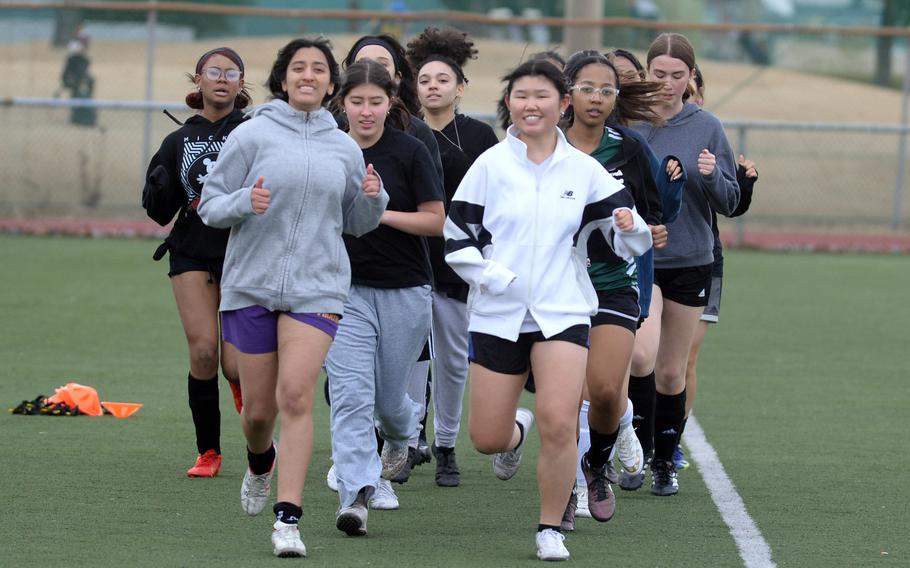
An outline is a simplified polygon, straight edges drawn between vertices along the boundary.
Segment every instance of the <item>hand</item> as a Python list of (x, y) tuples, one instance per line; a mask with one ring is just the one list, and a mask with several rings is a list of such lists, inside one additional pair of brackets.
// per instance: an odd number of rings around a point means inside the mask
[(649, 225), (652, 237), (653, 247), (657, 250), (666, 246), (668, 238), (668, 232), (665, 225)]
[(757, 171), (755, 168), (755, 163), (752, 161), (747, 159), (740, 153), (737, 163), (745, 169), (746, 173), (745, 172), (746, 177), (754, 179), (758, 177)]
[(682, 169), (678, 161), (673, 159), (670, 159), (667, 161), (666, 172), (670, 181), (674, 181), (680, 178), (682, 174)]
[(260, 215), (266, 212), (269, 207), (270, 201), (270, 190), (263, 187), (264, 178), (260, 176), (254, 185), (251, 192), (251, 203), (254, 214)]
[(627, 208), (619, 208), (613, 211), (613, 217), (615, 226), (622, 232), (631, 232), (634, 228), (635, 222), (631, 210)]
[(368, 164), (366, 171), (366, 174), (362, 182), (362, 187), (363, 191), (368, 197), (375, 198), (380, 194), (381, 184), (378, 176), (374, 171), (373, 164)]
[(698, 158), (698, 170), (702, 176), (709, 176), (714, 173), (716, 162), (716, 156), (706, 149), (703, 149)]

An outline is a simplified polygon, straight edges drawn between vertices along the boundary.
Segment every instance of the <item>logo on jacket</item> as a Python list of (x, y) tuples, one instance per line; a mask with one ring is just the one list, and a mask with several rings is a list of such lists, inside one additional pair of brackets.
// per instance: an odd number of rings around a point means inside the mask
[(575, 199), (573, 190), (565, 190), (561, 196), (561, 198), (574, 200)]

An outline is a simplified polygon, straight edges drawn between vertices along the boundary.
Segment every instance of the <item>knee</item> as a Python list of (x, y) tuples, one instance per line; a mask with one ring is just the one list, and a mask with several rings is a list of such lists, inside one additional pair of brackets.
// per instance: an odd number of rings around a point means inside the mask
[(300, 417), (310, 414), (312, 407), (312, 393), (308, 393), (306, 389), (301, 385), (288, 385), (279, 388), (277, 394), (279, 411), (286, 417)]
[(657, 385), (665, 389), (675, 385), (684, 384), (686, 371), (682, 366), (673, 364), (660, 364), (655, 369), (655, 377)]
[(197, 372), (204, 372), (207, 376), (204, 378), (209, 378), (217, 374), (219, 361), (217, 343), (209, 341), (195, 341), (190, 346), (190, 360), (192, 368), (197, 369)]
[(540, 438), (541, 448), (563, 447), (576, 444), (577, 414), (571, 413), (567, 416), (562, 416), (555, 414), (539, 414), (537, 423)]
[(513, 432), (509, 431), (501, 434), (492, 432), (488, 429), (481, 429), (475, 426), (471, 426), (470, 431), (470, 436), (472, 443), (477, 451), (483, 454), (492, 454), (507, 451), (509, 443), (512, 439)]
[(242, 411), (243, 419), (249, 429), (256, 431), (271, 430), (275, 419), (275, 412), (270, 412), (265, 408), (261, 406), (257, 407), (249, 404), (245, 404)]
[(636, 342), (633, 351), (631, 366), (631, 374), (635, 376), (643, 376), (649, 374), (654, 369), (654, 361), (656, 357), (656, 350), (647, 345), (641, 345), (640, 342)]
[(622, 391), (622, 380), (618, 381), (600, 381), (600, 384), (592, 385), (588, 383), (589, 399), (590, 403), (595, 407), (605, 409), (615, 407), (620, 400)]

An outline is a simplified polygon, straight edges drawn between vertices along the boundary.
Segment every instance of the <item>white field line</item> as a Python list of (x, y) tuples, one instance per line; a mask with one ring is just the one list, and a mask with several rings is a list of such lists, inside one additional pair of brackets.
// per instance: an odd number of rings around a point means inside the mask
[(776, 567), (771, 555), (771, 550), (748, 512), (742, 499), (725, 470), (715, 450), (707, 440), (704, 432), (694, 415), (689, 416), (683, 436), (689, 458), (694, 461), (709, 490), (713, 500), (736, 543), (741, 558), (747, 568), (763, 568)]

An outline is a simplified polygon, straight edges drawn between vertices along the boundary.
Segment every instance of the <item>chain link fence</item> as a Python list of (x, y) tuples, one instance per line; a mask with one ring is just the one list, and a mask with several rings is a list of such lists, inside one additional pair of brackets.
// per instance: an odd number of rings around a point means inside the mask
[[(492, 123), (493, 102), (500, 92), (499, 76), (531, 53), (551, 47), (574, 27), (589, 28), (594, 24), (548, 17), (510, 18), (483, 14), (324, 10), (320, 12), (200, 4), (188, 12), (185, 4), (167, 3), (170, 16), (155, 22), (157, 45), (149, 44), (147, 3), (112, 2), (103, 20), (91, 8), (80, 12), (91, 39), (92, 68), (95, 82), (91, 108), (77, 108), (82, 102), (52, 96), (58, 89), (66, 49), (50, 46), (55, 24), (53, 10), (33, 9), (24, 4), (0, 6), (0, 29), (9, 30), (0, 41), (0, 56), (9, 79), (0, 84), (0, 124), (5, 132), (0, 144), (0, 174), (6, 182), (0, 188), (0, 217), (29, 219), (54, 217), (144, 220), (139, 198), (149, 154), (176, 125), (160, 111), (166, 108), (183, 120), (192, 112), (174, 100), (191, 88), (184, 75), (203, 51), (227, 43), (242, 52), (256, 103), (265, 101), (263, 81), (276, 49), (295, 34), (331, 32), (339, 59), (358, 34), (386, 31), (407, 39), (428, 24), (448, 22), (471, 32), (481, 48), (480, 58), (467, 67), (470, 83), (464, 111)], [(658, 31), (681, 31), (694, 39), (708, 84), (708, 108), (725, 122), (734, 151), (756, 161), (760, 176), (752, 208), (746, 217), (723, 225), (741, 235), (749, 231), (827, 231), (910, 234), (910, 187), (903, 169), (907, 159), (906, 100), (897, 89), (872, 86), (879, 32), (891, 40), (890, 65), (899, 72), (907, 63), (906, 29), (855, 29), (710, 23), (687, 24), (617, 19), (600, 21), (604, 46), (640, 47)], [(130, 21), (118, 21), (112, 7), (129, 14)], [(363, 9), (379, 3), (360, 2)]]

